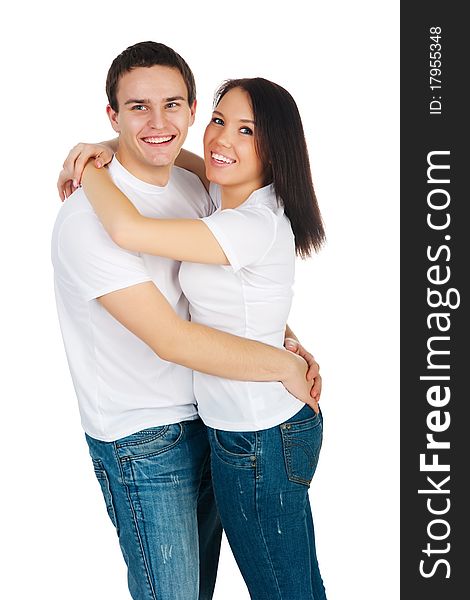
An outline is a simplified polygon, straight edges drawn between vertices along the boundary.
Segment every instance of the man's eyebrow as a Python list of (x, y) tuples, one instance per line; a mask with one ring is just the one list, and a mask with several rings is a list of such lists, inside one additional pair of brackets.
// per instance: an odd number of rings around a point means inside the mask
[(168, 102), (170, 102), (178, 100), (184, 101), (188, 101), (187, 98), (180, 96), (175, 96), (167, 98), (163, 101)]
[(132, 104), (149, 104), (151, 100), (147, 99), (129, 99), (124, 103), (125, 105)]
[[(127, 100), (124, 104), (126, 105), (133, 104), (151, 104), (151, 100), (149, 99), (136, 99), (132, 98)], [(178, 100), (183, 101), (187, 101), (186, 97), (180, 96), (174, 96), (163, 99), (163, 102), (167, 103), (168, 102), (172, 102)]]
[[(255, 123), (253, 120), (249, 119), (239, 119), (239, 121), (245, 123), (249, 123), (255, 125)], [(213, 114), (216, 114), (222, 116), (220, 117), (224, 117), (223, 113), (219, 112), (221, 111), (213, 110)]]

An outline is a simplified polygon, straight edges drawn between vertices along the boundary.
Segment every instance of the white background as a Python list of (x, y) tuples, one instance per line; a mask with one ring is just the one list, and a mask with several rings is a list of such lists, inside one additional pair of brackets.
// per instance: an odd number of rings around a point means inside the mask
[[(319, 559), (329, 600), (395, 600), (399, 597), (398, 510), (399, 411), (398, 380), (398, 2), (348, 1), (240, 1), (228, 3), (190, 2), (92, 2), (88, 0), (73, 4), (45, 2), (10, 3), (1, 18), (2, 91), (1, 96), (2, 168), (1, 188), (2, 325), (2, 375), (0, 379), (2, 436), (2, 597), (11, 599), (128, 600), (125, 566), (89, 460), (56, 317), (49, 252), (51, 228), (60, 203), (54, 185), (64, 157), (74, 142), (107, 139), (113, 135), (105, 114), (104, 80), (112, 59), (128, 45), (149, 39), (166, 43), (183, 55), (194, 71), (198, 87), (199, 111), (186, 147), (200, 153), (202, 133), (210, 112), (213, 91), (224, 78), (261, 75), (285, 86), (295, 98), (303, 118), (317, 194), (326, 225), (328, 244), (317, 257), (299, 263), (290, 325), (320, 363), (324, 381), (322, 408), (325, 420), (325, 442), (311, 491)], [(247, 600), (249, 596), (228, 548), (224, 543), (215, 600)]]

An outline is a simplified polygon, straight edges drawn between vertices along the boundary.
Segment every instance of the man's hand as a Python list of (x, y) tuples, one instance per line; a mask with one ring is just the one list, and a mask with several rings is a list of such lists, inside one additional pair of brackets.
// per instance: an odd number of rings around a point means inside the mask
[(80, 143), (73, 147), (69, 153), (63, 164), (63, 168), (59, 175), (57, 186), (61, 200), (63, 201), (75, 191), (79, 186), (84, 168), (90, 158), (95, 158), (94, 163), (97, 168), (104, 166), (112, 160), (113, 156), (113, 148), (107, 141), (106, 143), (92, 144)]
[(319, 365), (315, 360), (312, 354), (307, 351), (300, 343), (299, 341), (292, 338), (285, 338), (284, 345), (286, 349), (302, 357), (308, 363), (308, 370), (306, 376), (308, 381), (313, 381), (313, 385), (310, 392), (311, 397), (318, 403), (319, 402), (322, 388), (322, 379), (319, 373)]
[(282, 382), (286, 389), (297, 398), (307, 404), (318, 414), (319, 410), (317, 400), (311, 396), (311, 390), (314, 382), (311, 380), (307, 380), (306, 374), (309, 368), (307, 362), (296, 353), (292, 352), (287, 354), (290, 358), (290, 373)]

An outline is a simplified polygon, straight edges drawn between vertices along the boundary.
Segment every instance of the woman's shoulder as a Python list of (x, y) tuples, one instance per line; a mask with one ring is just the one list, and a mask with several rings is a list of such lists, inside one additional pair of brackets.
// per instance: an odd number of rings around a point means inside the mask
[(243, 207), (250, 207), (263, 208), (273, 212), (277, 213), (279, 208), (282, 208), (282, 204), (278, 200), (273, 184), (269, 184), (254, 191), (242, 206)]

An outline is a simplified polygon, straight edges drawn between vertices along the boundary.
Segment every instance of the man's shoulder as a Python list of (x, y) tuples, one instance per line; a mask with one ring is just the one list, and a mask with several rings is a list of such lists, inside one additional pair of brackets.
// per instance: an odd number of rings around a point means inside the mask
[(203, 193), (203, 194), (207, 193), (203, 185), (198, 176), (193, 173), (192, 172), (177, 166), (173, 166), (170, 179), (173, 182), (178, 184), (187, 185), (191, 191), (195, 194)]
[(210, 214), (214, 209), (211, 199), (203, 184), (197, 175), (180, 167), (174, 166), (172, 172), (170, 180), (172, 184), (176, 186), (186, 199), (191, 206), (196, 209), (200, 217)]
[(94, 239), (98, 240), (105, 237), (103, 228), (97, 216), (87, 198), (82, 188), (78, 188), (75, 192), (64, 201), (58, 212), (52, 233), (52, 248), (56, 247), (65, 240), (69, 240), (78, 245), (89, 244)]
[(56, 223), (62, 223), (71, 218), (76, 217), (74, 218), (79, 221), (79, 217), (85, 215), (95, 215), (94, 211), (85, 194), (83, 189), (80, 187), (64, 201), (57, 214)]

